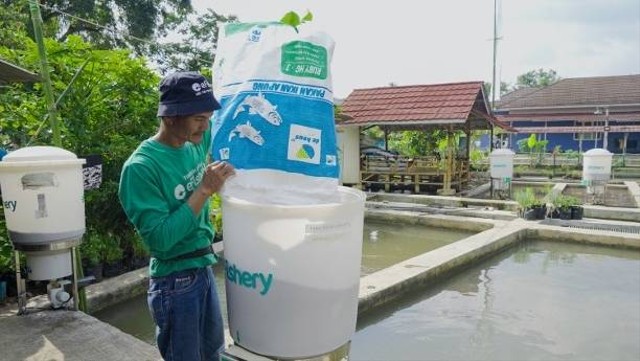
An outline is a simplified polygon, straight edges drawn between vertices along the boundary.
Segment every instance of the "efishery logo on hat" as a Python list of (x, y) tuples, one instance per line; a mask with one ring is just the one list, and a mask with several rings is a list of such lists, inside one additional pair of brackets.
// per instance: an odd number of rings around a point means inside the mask
[(203, 83), (196, 82), (192, 84), (192, 89), (197, 97), (205, 93), (213, 92), (210, 85), (206, 80), (202, 82)]
[(159, 89), (160, 93), (160, 99), (157, 116), (161, 117), (168, 116), (182, 116), (207, 112), (212, 112), (220, 108), (218, 101), (214, 98), (212, 88), (208, 81), (200, 74), (196, 72), (177, 72), (169, 75), (162, 79)]

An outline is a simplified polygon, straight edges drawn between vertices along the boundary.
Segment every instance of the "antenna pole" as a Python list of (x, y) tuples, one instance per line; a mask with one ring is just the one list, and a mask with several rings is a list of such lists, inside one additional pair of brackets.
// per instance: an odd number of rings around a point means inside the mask
[(495, 110), (495, 105), (496, 83), (496, 68), (497, 46), (497, 0), (494, 0), (494, 10), (493, 33), (493, 61), (492, 84), (492, 88), (491, 107), (492, 111)]

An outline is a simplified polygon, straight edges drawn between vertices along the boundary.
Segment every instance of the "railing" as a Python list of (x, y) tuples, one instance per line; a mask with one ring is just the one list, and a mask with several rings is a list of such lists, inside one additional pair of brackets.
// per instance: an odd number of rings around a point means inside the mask
[[(417, 193), (421, 192), (421, 187), (426, 186), (443, 186), (443, 177), (445, 173), (445, 163), (439, 156), (406, 157), (401, 156), (395, 157), (373, 156), (367, 156), (362, 158), (360, 170), (360, 185), (364, 186), (379, 185), (384, 186), (385, 191), (390, 191), (392, 187), (396, 188), (401, 187), (410, 189)], [(454, 159), (453, 166), (451, 185), (455, 188), (461, 189), (462, 185), (469, 181), (468, 160), (464, 159)]]
[[(553, 153), (531, 154), (525, 154), (521, 153), (514, 156), (513, 163), (515, 165), (532, 165), (530, 164), (548, 166), (574, 166), (579, 167), (582, 163), (582, 156), (576, 157), (570, 157), (563, 154), (559, 154), (555, 155), (555, 160)], [(612, 163), (614, 167), (618, 167), (622, 166), (632, 168), (640, 168), (640, 154), (627, 154), (623, 156), (622, 154), (614, 154), (613, 156)], [(489, 158), (485, 158), (479, 162), (480, 164), (487, 165), (489, 164)]]

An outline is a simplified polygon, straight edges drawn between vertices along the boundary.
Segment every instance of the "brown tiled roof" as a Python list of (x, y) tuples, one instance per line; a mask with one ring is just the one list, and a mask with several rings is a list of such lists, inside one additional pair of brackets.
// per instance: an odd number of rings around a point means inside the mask
[(346, 98), (342, 106), (343, 112), (353, 118), (341, 124), (348, 125), (401, 124), (446, 124), (466, 122), (477, 101), (482, 105), (475, 108), (487, 114), (487, 109), (482, 89), (483, 81), (427, 85), (400, 86), (363, 89), (356, 89)]
[[(605, 127), (601, 125), (599, 126), (572, 126), (550, 127), (518, 127), (517, 129), (519, 133), (531, 134), (536, 133), (536, 134), (545, 133), (584, 133), (603, 132)], [(618, 125), (616, 126), (610, 126), (609, 133), (640, 132), (640, 125)]]
[(0, 59), (0, 84), (4, 83), (17, 82), (33, 82), (39, 80), (39, 76), (20, 67)]
[[(591, 113), (567, 113), (561, 114), (557, 113), (537, 114), (528, 113), (526, 114), (516, 114), (496, 115), (496, 118), (500, 121), (505, 123), (514, 122), (529, 122), (533, 121), (542, 122), (567, 121), (592, 122), (604, 122), (605, 118), (605, 115), (599, 114), (595, 114)], [(628, 112), (624, 113), (613, 113), (608, 116), (609, 121), (622, 122), (635, 122), (640, 123), (640, 112)]]
[(507, 93), (497, 105), (497, 109), (504, 110), (535, 108), (545, 108), (563, 106), (607, 106), (627, 104), (640, 104), (640, 74), (635, 75), (570, 78), (562, 79), (555, 83), (546, 87), (538, 88), (533, 91), (529, 90), (511, 95)]
[(525, 87), (523, 88), (516, 89), (505, 94), (501, 95), (501, 99), (497, 103), (498, 107), (502, 104), (507, 104), (519, 98), (527, 96), (539, 90), (539, 88)]

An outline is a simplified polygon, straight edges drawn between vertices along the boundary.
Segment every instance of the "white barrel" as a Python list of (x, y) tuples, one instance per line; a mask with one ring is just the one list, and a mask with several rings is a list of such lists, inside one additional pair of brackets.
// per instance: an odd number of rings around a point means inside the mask
[(311, 205), (284, 205), (260, 204), (223, 196), (223, 222), (226, 291), (230, 333), (237, 344), (255, 353), (276, 358), (308, 358), (328, 353), (347, 343), (355, 331), (358, 301), (365, 197), (360, 190), (339, 186), (339, 202)]
[(515, 153), (509, 149), (504, 149), (496, 149), (492, 151), (489, 157), (490, 161), (490, 175), (493, 183), (494, 189), (508, 189), (508, 186), (512, 179), (513, 175), (513, 160)]
[[(85, 230), (84, 188), (82, 170), (83, 159), (78, 159), (75, 154), (61, 148), (46, 146), (36, 146), (19, 149), (6, 155), (0, 163), (0, 184), (7, 229), (11, 240), (17, 249), (26, 248), (35, 249), (39, 247), (81, 238)], [(71, 274), (71, 262), (69, 252), (63, 253), (59, 243), (53, 248), (59, 252), (27, 253), (28, 278), (38, 280), (60, 278)]]
[(590, 183), (594, 181), (606, 181), (610, 179), (611, 173), (613, 154), (606, 149), (598, 148), (594, 148), (584, 153), (583, 158), (583, 181)]
[(47, 280), (63, 278), (72, 274), (72, 259), (70, 249), (64, 249), (59, 251), (35, 252), (26, 252), (27, 276), (30, 280)]

